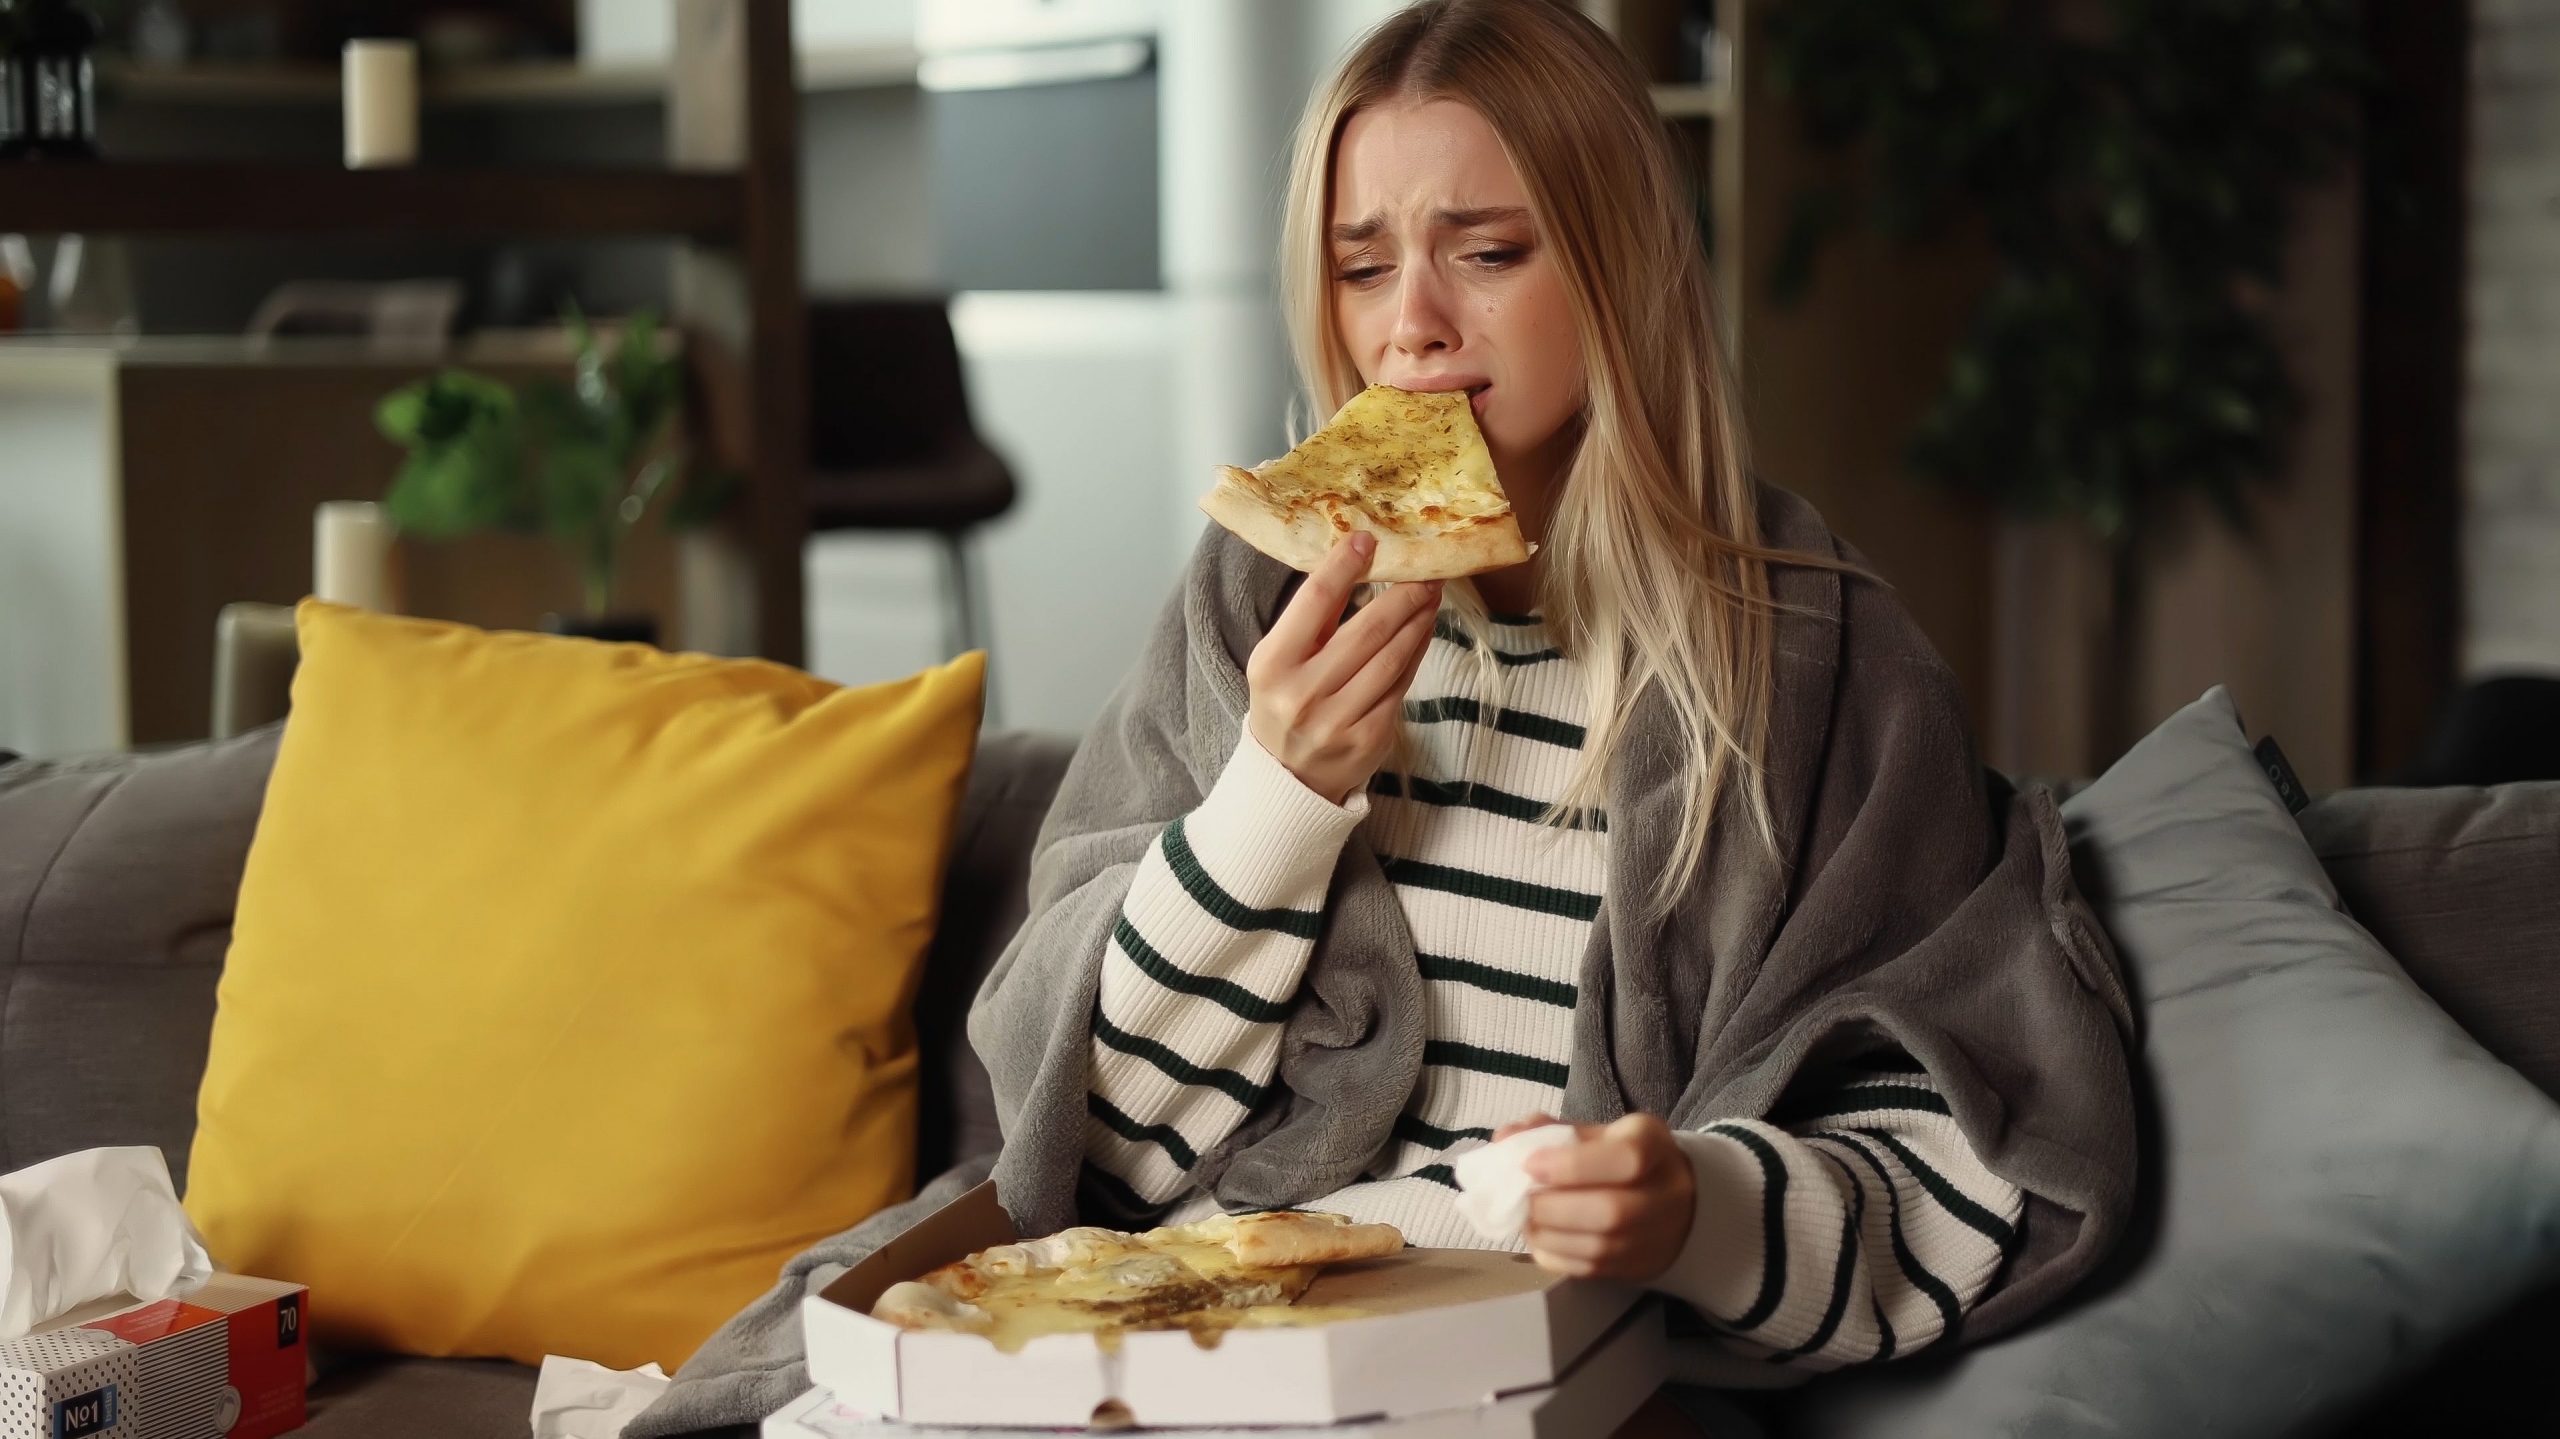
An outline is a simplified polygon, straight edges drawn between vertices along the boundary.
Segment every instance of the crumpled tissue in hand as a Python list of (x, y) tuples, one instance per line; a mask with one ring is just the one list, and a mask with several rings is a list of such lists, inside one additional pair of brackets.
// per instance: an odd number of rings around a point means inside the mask
[(1453, 1177), (1461, 1192), (1455, 1202), (1456, 1209), (1483, 1238), (1497, 1244), (1518, 1243), (1527, 1220), (1530, 1197), (1542, 1187), (1528, 1178), (1522, 1166), (1532, 1152), (1577, 1143), (1578, 1131), (1570, 1124), (1553, 1124), (1525, 1131), (1463, 1154), (1452, 1162)]
[(85, 1303), (120, 1294), (145, 1303), (190, 1294), (211, 1276), (214, 1265), (178, 1200), (164, 1157), (156, 1147), (136, 1146), (91, 1149), (54, 1158), (0, 1177), (0, 1315), (0, 1340), (13, 1339)]

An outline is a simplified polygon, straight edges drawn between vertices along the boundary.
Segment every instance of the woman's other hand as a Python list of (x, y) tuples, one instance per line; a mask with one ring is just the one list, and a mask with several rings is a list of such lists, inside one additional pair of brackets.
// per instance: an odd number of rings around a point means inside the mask
[[(1529, 1179), (1546, 1187), (1531, 1195), (1525, 1238), (1534, 1261), (1549, 1271), (1576, 1277), (1602, 1277), (1644, 1284), (1667, 1270), (1686, 1243), (1694, 1219), (1695, 1177), (1688, 1158), (1660, 1117), (1636, 1113), (1606, 1126), (1576, 1125), (1577, 1143), (1534, 1152), (1523, 1163)], [(1558, 1122), (1540, 1113), (1497, 1130), (1495, 1139)]]
[(1402, 717), (1402, 702), (1429, 644), (1442, 588), (1438, 581), (1394, 584), (1346, 621), (1339, 619), (1353, 589), (1365, 574), (1375, 547), (1373, 537), (1357, 532), (1337, 541), (1320, 567), (1310, 574), (1247, 661), (1248, 733), (1312, 791), (1339, 806), (1363, 788), (1390, 752)]

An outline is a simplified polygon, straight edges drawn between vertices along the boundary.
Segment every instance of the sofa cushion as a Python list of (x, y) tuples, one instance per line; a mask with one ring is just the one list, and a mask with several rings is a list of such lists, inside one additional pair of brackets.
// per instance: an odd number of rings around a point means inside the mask
[(217, 980), (230, 935), (233, 903), (280, 733), (272, 726), (226, 741), (165, 752), (62, 761), (27, 759), (0, 767), (0, 1038), (0, 1172), (91, 1146), (157, 1145), (183, 1189)]
[(333, 1366), (310, 1392), (308, 1425), (295, 1432), (296, 1439), (525, 1439), (537, 1377), (535, 1369), (503, 1361), (434, 1360), (410, 1358), (367, 1358)]
[(2303, 811), (2301, 825), (2351, 913), (2380, 940), (2421, 988), (2488, 1049), (2553, 1096), (2560, 1097), (2560, 782), (2534, 782), (2485, 788), (2363, 789), (2328, 796)]
[(1071, 738), (1016, 732), (989, 736), (980, 744), (946, 872), (942, 916), (916, 1002), (916, 1023), (925, 1072), (919, 1100), (918, 1175), (938, 1175), (962, 1159), (994, 1151), (1002, 1140), (990, 1080), (965, 1034), (966, 1015), (978, 988), (1026, 917), (1032, 846), (1076, 744)]
[(2375, 1393), (2560, 1272), (2560, 1108), (2462, 1032), (2344, 911), (2302, 832), (2254, 763), (2227, 695), (2217, 689), (2164, 724), (2064, 809), (2079, 879), (2119, 947), (2141, 1007), (2145, 1074), (2142, 1202), (2135, 1230), (2099, 1275), (2041, 1324), (1955, 1356), (1927, 1356), (1836, 1379), (1803, 1396), (1797, 1432), (1815, 1436), (2323, 1433)]
[(800, 1249), (910, 1192), (916, 1087), (910, 999), (935, 927), (939, 876), (976, 739), (984, 656), (971, 654), (898, 682), (847, 689), (782, 666), (393, 617), (305, 601), (294, 701), (247, 863), (199, 1101), (187, 1208), (222, 1263), (312, 1285), (315, 1338), (344, 1348), (535, 1361), (554, 1351), (611, 1365), (678, 1364)]

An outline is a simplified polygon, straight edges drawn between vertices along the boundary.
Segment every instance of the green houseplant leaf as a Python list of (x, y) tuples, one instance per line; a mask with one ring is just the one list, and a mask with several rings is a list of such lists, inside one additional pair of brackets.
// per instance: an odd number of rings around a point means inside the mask
[(735, 474), (699, 465), (679, 442), (676, 422), (684, 396), (684, 363), (663, 346), (656, 317), (645, 311), (631, 317), (608, 350), (573, 305), (564, 317), (574, 351), (570, 378), (545, 377), (514, 386), (466, 371), (450, 370), (395, 391), (377, 405), (376, 427), (408, 452), (383, 501), (396, 526), (427, 538), (450, 538), (486, 529), (545, 534), (556, 541), (577, 568), (588, 613), (601, 616), (610, 607), (630, 533), (663, 505), (667, 523), (681, 529), (711, 522), (739, 486)]

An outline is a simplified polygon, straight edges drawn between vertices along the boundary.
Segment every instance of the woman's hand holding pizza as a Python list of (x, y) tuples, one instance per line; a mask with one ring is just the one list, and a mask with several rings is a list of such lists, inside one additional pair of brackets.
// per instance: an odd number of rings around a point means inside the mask
[[(1541, 1267), (1564, 1275), (1648, 1282), (1668, 1269), (1687, 1241), (1694, 1217), (1695, 1177), (1688, 1158), (1660, 1117), (1635, 1113), (1605, 1126), (1577, 1125), (1578, 1142), (1532, 1153), (1522, 1165), (1529, 1179), (1545, 1187), (1531, 1196), (1525, 1236), (1532, 1257)], [(1495, 1139), (1558, 1122), (1542, 1113), (1501, 1128)]]
[(1247, 661), (1248, 733), (1312, 791), (1338, 806), (1364, 787), (1391, 750), (1402, 715), (1402, 702), (1429, 644), (1442, 588), (1438, 581), (1394, 584), (1345, 622), (1338, 618), (1367, 569), (1375, 540), (1357, 532), (1338, 541), (1307, 578)]

